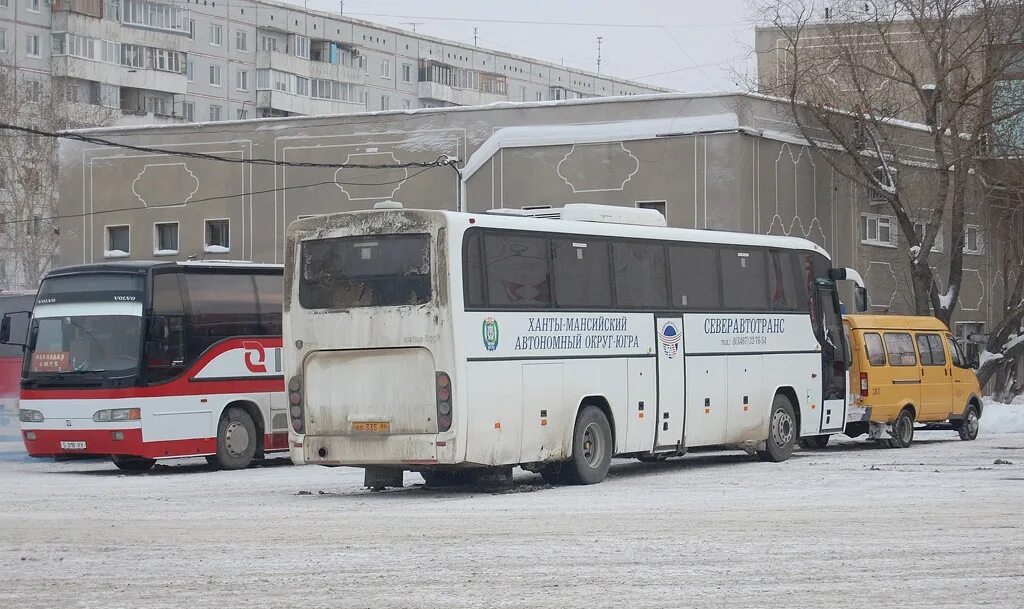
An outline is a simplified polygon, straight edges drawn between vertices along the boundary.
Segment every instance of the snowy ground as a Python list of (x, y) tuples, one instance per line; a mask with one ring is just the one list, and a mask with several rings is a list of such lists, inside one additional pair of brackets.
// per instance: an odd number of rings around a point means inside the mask
[(271, 607), (280, 609), (326, 607), (766, 607), (1024, 607), (1024, 433), (999, 433), (1024, 424), (1024, 407), (993, 407), (981, 421), (990, 428), (975, 442), (960, 442), (952, 432), (924, 432), (908, 450), (879, 449), (861, 442), (842, 441), (818, 452), (797, 452), (789, 462), (765, 465), (738, 453), (700, 454), (658, 465), (618, 460), (603, 485), (549, 489), (533, 474), (517, 474), (515, 490), (506, 493), (433, 491), (420, 488), (418, 475), (407, 475), (407, 488), (374, 495), (360, 488), (360, 471), (274, 464), (239, 472), (211, 472), (198, 460), (172, 462), (145, 475), (123, 475), (106, 462), (84, 461), (55, 463), (22, 458), (15, 444), (0, 444), (0, 526), (0, 608), (70, 607)]

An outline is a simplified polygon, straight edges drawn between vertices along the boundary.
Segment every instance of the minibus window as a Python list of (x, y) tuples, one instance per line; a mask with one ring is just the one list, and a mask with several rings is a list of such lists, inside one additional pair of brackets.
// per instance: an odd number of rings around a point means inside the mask
[(909, 333), (884, 333), (884, 340), (889, 363), (892, 366), (915, 366), (917, 362), (913, 341)]
[(919, 334), (917, 338), (918, 347), (923, 365), (941, 366), (945, 366), (946, 361), (941, 339), (938, 335), (932, 334)]
[(884, 366), (886, 363), (885, 353), (880, 335), (876, 333), (864, 333), (864, 339), (866, 352), (870, 366)]

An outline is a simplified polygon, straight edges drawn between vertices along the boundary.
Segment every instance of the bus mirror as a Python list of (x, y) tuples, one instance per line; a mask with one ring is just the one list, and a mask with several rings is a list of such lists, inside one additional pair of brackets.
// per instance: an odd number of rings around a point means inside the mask
[(11, 331), (11, 319), (9, 315), (5, 314), (0, 322), (0, 344), (9, 344)]
[(866, 288), (855, 285), (854, 289), (855, 295), (855, 308), (857, 312), (864, 312), (868, 310), (868, 301)]

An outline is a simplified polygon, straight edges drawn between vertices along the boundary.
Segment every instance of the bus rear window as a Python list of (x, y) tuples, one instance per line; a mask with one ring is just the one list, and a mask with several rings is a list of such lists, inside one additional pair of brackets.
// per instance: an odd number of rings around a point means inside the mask
[(425, 234), (403, 234), (344, 237), (305, 241), (301, 244), (301, 277), (299, 285), (299, 300), (302, 307), (308, 309), (342, 309), (362, 307), (417, 305), (429, 302), (431, 297), (430, 252), (430, 236)]

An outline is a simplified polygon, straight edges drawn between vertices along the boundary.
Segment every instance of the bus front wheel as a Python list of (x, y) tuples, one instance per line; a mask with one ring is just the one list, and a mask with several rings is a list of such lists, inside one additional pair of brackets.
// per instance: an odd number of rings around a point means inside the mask
[(127, 456), (113, 455), (112, 461), (118, 469), (125, 471), (142, 472), (147, 471), (155, 465), (156, 459), (151, 459)]
[(254, 457), (259, 439), (257, 435), (255, 424), (249, 414), (238, 408), (229, 408), (221, 418), (218, 427), (216, 465), (227, 470), (244, 469), (250, 465)]
[(793, 452), (798, 433), (793, 405), (785, 395), (777, 394), (774, 399), (770, 416), (769, 435), (766, 441), (765, 449), (758, 451), (758, 456), (762, 461), (771, 462), (779, 462), (787, 460)]
[(571, 460), (561, 464), (559, 473), (562, 480), (569, 484), (586, 485), (599, 483), (605, 478), (610, 467), (613, 448), (613, 441), (609, 422), (603, 411), (595, 406), (589, 405), (584, 407), (577, 419), (574, 429)]

